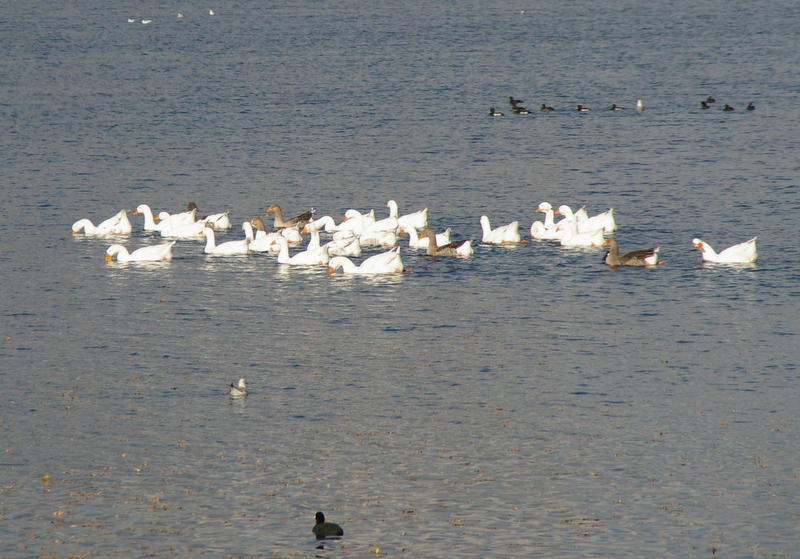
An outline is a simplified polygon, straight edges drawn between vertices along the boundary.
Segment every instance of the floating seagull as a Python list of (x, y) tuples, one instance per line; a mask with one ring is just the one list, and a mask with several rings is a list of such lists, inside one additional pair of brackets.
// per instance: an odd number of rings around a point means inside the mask
[(318, 540), (328, 538), (338, 538), (344, 536), (344, 531), (338, 524), (325, 521), (325, 515), (321, 512), (316, 512), (315, 519), (316, 523), (312, 530), (312, 531)]
[(182, 13), (178, 13), (177, 16), (178, 19), (180, 19), (184, 18), (184, 15)]
[(212, 8), (210, 11), (209, 9), (209, 15), (213, 16), (217, 14), (216, 13)]
[(141, 23), (145, 25), (149, 24), (153, 21), (148, 19), (147, 20), (143, 19)]
[(128, 18), (127, 21), (129, 23), (135, 23), (137, 20), (134, 18)]
[(642, 99), (638, 100), (636, 106), (636, 110), (641, 112), (642, 110), (643, 112), (644, 108), (642, 100), (640, 100)]
[(244, 378), (240, 378), (237, 386), (232, 383), (229, 386), (229, 393), (231, 398), (241, 398), (247, 395), (247, 391), (246, 382)]

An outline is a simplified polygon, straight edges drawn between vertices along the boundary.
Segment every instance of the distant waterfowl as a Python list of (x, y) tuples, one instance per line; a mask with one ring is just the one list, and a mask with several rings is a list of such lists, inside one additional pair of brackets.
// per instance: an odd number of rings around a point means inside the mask
[(279, 246), (277, 262), (281, 264), (298, 265), (323, 265), (328, 264), (330, 258), (327, 245), (302, 251), (290, 256), (287, 240), (282, 235), (272, 242)]
[(543, 112), (555, 111), (554, 110), (554, 108), (546, 105), (547, 104), (542, 103), (540, 107), (540, 111)]
[(407, 228), (411, 227), (420, 229), (427, 226), (428, 216), (428, 210), (427, 208), (411, 213), (400, 216), (398, 212), (398, 204), (393, 200), (389, 200), (387, 203), (390, 213), (390, 217), (393, 217), (397, 219), (399, 228)]
[(312, 219), (315, 212), (313, 208), (310, 210), (288, 220), (284, 220), (281, 208), (276, 203), (267, 208), (266, 213), (273, 213), (274, 217), (274, 223), (273, 227), (277, 229), (296, 226), (298, 225), (301, 227), (306, 223)]
[(701, 101), (701, 109), (709, 109), (710, 107), (707, 103), (706, 101)]
[(624, 107), (618, 106), (617, 105), (612, 103), (612, 104), (609, 108), (609, 110), (614, 111), (624, 110)]
[(496, 116), (494, 117), (500, 116), (504, 116), (504, 113), (497, 111), (493, 108), (490, 108), (489, 113), (490, 116)]
[(181, 13), (177, 13), (177, 18), (180, 19), (184, 18), (184, 15)]
[(209, 15), (213, 16), (216, 15), (216, 12), (212, 9), (209, 10)]
[(620, 256), (619, 251), (618, 243), (615, 238), (610, 238), (602, 244), (609, 246), (609, 250), (604, 257), (604, 262), (610, 266), (620, 266), (620, 265), (641, 267), (646, 266), (651, 266), (664, 263), (658, 261), (658, 257), (659, 247), (637, 250), (626, 253)]
[(577, 221), (574, 215), (559, 223), (559, 228), (564, 232), (559, 244), (563, 246), (584, 246), (588, 247), (595, 246), (601, 246), (604, 241), (604, 232), (602, 228), (590, 231), (579, 232), (577, 226)]
[(593, 231), (597, 229), (602, 229), (608, 233), (616, 231), (617, 227), (613, 213), (613, 208), (591, 217), (582, 217), (586, 212), (573, 212), (570, 207), (566, 205), (562, 205), (554, 213), (564, 215), (567, 220), (574, 216), (577, 228), (577, 232), (581, 233)]
[(715, 103), (716, 101), (716, 99), (711, 96), (710, 96), (706, 99), (706, 103), (711, 104)]
[(590, 110), (591, 109), (580, 104), (578, 104), (576, 110), (579, 112), (589, 112)]
[(527, 108), (519, 106), (517, 106), (512, 109), (516, 114), (525, 115), (530, 114), (530, 112)]
[(424, 228), (420, 233), (422, 237), (428, 239), (427, 255), (436, 257), (441, 256), (471, 256), (474, 252), (471, 243), (471, 239), (453, 242), (443, 245), (438, 245), (436, 241), (436, 234), (429, 228)]
[(725, 104), (722, 110), (726, 112), (734, 111), (735, 109), (731, 106), (727, 104)]
[(237, 386), (231, 383), (228, 388), (228, 393), (231, 398), (244, 398), (247, 394), (247, 387), (246, 382), (244, 378), (240, 378)]
[(141, 22), (142, 24), (147, 25), (153, 22), (149, 19), (143, 19)]
[(378, 254), (366, 259), (359, 265), (354, 264), (349, 258), (343, 256), (339, 256), (331, 258), (328, 264), (328, 268), (329, 274), (333, 274), (335, 270), (341, 268), (345, 274), (375, 274), (400, 273), (404, 271), (404, 267), (400, 254), (400, 247), (396, 247), (388, 251)]
[(313, 533), (318, 540), (328, 538), (338, 538), (344, 536), (344, 531), (338, 524), (325, 521), (325, 515), (321, 512), (316, 512), (315, 519), (316, 523), (312, 530)]
[(116, 244), (111, 246), (107, 249), (105, 257), (106, 261), (112, 261), (115, 255), (118, 261), (122, 262), (139, 261), (165, 261), (173, 259), (172, 248), (176, 243), (176, 241), (139, 248), (131, 253), (122, 245)]
[[(428, 237), (420, 237), (417, 231), (414, 227), (408, 227), (403, 229), (409, 236), (409, 246), (413, 248), (427, 248), (429, 243)], [(441, 246), (450, 243), (450, 238), (451, 229), (449, 228), (442, 233), (436, 234), (436, 245)]]
[(636, 110), (640, 112), (644, 110), (644, 106), (642, 100), (638, 100), (636, 106)]
[(518, 231), (519, 222), (515, 221), (505, 225), (492, 229), (489, 219), (486, 215), (480, 216), (480, 223), (482, 230), (482, 242), (494, 244), (515, 243), (520, 242), (521, 238)]
[(94, 236), (121, 235), (126, 235), (132, 233), (132, 226), (127, 214), (127, 210), (121, 210), (120, 212), (102, 222), (96, 226), (88, 219), (82, 219), (74, 223), (71, 228), (72, 233), (76, 234), (82, 231), (85, 235)]
[(514, 99), (513, 96), (509, 96), (509, 102), (512, 107), (516, 107), (518, 103), (520, 103), (524, 101), (520, 99)]
[(134, 18), (128, 18), (127, 21), (129, 23), (135, 23), (137, 20)]
[(727, 248), (718, 253), (707, 243), (697, 238), (692, 241), (695, 246), (701, 249), (703, 260), (708, 262), (721, 263), (751, 263), (756, 261), (758, 256), (756, 242), (757, 236), (749, 240)]
[(250, 241), (246, 238), (238, 240), (225, 242), (217, 245), (214, 230), (212, 226), (206, 225), (203, 230), (206, 240), (206, 244), (204, 250), (205, 253), (211, 255), (246, 255), (250, 253), (249, 245)]
[(747, 105), (746, 110), (750, 111), (755, 110), (755, 107), (753, 103), (751, 102)]

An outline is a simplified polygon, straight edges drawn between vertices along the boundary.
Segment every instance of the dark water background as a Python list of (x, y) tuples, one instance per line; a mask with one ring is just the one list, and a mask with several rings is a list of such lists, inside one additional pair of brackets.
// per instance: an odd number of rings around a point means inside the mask
[[(323, 2), (245, 2), (210, 6), (147, 1), (109, 6), (90, 2), (5, 3), (0, 21), (0, 166), (0, 310), (2, 317), (0, 428), (0, 554), (4, 557), (314, 557), (626, 557), (789, 557), (798, 550), (798, 278), (798, 87), (800, 6), (793, 2)], [(270, 255), (230, 259), (204, 257), (200, 242), (181, 241), (172, 262), (139, 266), (104, 262), (108, 240), (69, 235), (70, 224), (86, 216), (96, 222), (142, 203), (177, 213), (191, 200), (208, 212), (229, 210), (236, 225), (278, 202), (289, 215), (311, 208), (339, 219), (349, 207), (383, 213), (390, 197), (406, 212), (428, 207), (432, 226), (477, 238), (481, 213), (497, 224), (519, 219), (525, 238), (540, 201), (616, 212), (622, 251), (660, 244), (665, 267), (615, 270), (603, 266), (601, 249), (566, 249), (542, 241), (504, 247), (478, 245), (473, 259), (429, 260), (411, 249), (402, 252), (408, 275), (352, 278), (278, 266)], [(758, 235), (759, 264), (745, 267), (702, 265), (692, 237), (722, 248)], [(317, 550), (310, 531), (317, 509), (344, 526), (346, 538)], [(507, 96), (557, 108), (550, 114), (511, 115)], [(243, 375), (252, 389), (246, 402), (230, 402), (223, 389)], [(129, 247), (152, 243), (136, 216)], [(698, 103), (711, 94), (718, 104), (704, 112)], [(491, 105), (508, 114), (489, 119)], [(604, 111), (613, 102), (628, 110)]]

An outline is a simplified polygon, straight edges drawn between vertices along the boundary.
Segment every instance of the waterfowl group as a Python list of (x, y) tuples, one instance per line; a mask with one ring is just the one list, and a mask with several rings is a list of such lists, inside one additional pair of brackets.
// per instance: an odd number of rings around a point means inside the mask
[[(700, 102), (700, 108), (705, 110), (711, 108), (712, 104), (716, 103), (716, 99), (710, 96)], [(731, 112), (735, 111), (735, 107), (725, 103), (721, 110), (724, 112)], [(755, 105), (751, 102), (747, 104), (746, 110), (751, 111), (755, 110)]]
[[(344, 274), (377, 274), (405, 272), (399, 241), (407, 234), (409, 249), (424, 249), (430, 257), (471, 257), (475, 251), (472, 238), (451, 242), (451, 228), (437, 235), (428, 225), (428, 207), (401, 215), (396, 200), (389, 200), (386, 205), (389, 211), (388, 217), (376, 219), (374, 210), (365, 213), (350, 207), (339, 224), (329, 215), (313, 221), (314, 209), (287, 220), (283, 218), (280, 206), (273, 204), (265, 212), (275, 216), (274, 230), (268, 231), (262, 218), (258, 216), (242, 223), (243, 238), (217, 243), (217, 231), (229, 225), (229, 211), (197, 219), (197, 204), (189, 203), (185, 211), (172, 214), (162, 210), (156, 218), (148, 205), (140, 204), (134, 213), (144, 215), (143, 232), (182, 239), (205, 240), (203, 253), (210, 256), (246, 256), (256, 253), (276, 253), (276, 263), (291, 266), (326, 266), (330, 274), (340, 269)], [(539, 241), (552, 240), (565, 247), (589, 247), (610, 246), (603, 262), (611, 266), (651, 266), (658, 263), (658, 247), (619, 254), (617, 240), (607, 237), (617, 231), (613, 208), (590, 216), (583, 207), (575, 211), (567, 204), (554, 209), (549, 202), (541, 202), (534, 212), (545, 214), (544, 221), (534, 221), (530, 228), (530, 238)], [(172, 260), (176, 240), (139, 248), (131, 253), (119, 242), (107, 248), (105, 259), (123, 262)], [(717, 253), (707, 243), (695, 238), (693, 244), (701, 249), (704, 262), (751, 263), (757, 260), (756, 237)], [(74, 223), (71, 231), (76, 234), (116, 236), (132, 232), (126, 210), (122, 210), (96, 227), (87, 218)], [(481, 228), (480, 243), (487, 245), (524, 243), (519, 231), (519, 220), (492, 228), (488, 215), (481, 215), (478, 221)], [(362, 247), (370, 251), (370, 247), (384, 247), (389, 250), (369, 255), (360, 263), (350, 259), (362, 256)], [(307, 245), (298, 251), (291, 248), (305, 242), (308, 235)], [(557, 222), (555, 215), (564, 217)]]

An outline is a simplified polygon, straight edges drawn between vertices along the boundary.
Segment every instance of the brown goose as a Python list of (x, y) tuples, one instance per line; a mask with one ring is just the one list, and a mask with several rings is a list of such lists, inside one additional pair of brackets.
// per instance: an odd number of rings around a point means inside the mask
[(301, 227), (311, 220), (314, 212), (314, 209), (287, 220), (283, 219), (282, 211), (279, 205), (274, 204), (267, 209), (265, 213), (274, 213), (274, 228), (277, 229), (291, 227), (298, 225)]
[(471, 256), (474, 251), (471, 245), (472, 240), (465, 240), (453, 242), (442, 246), (437, 246), (435, 233), (429, 228), (425, 228), (420, 233), (421, 237), (428, 238), (427, 255), (430, 256)]
[(602, 244), (610, 247), (604, 258), (605, 263), (610, 266), (618, 266), (622, 265), (643, 267), (644, 266), (650, 266), (665, 263), (658, 261), (658, 257), (659, 247), (632, 251), (619, 256), (619, 251), (618, 244), (615, 238), (610, 238)]

